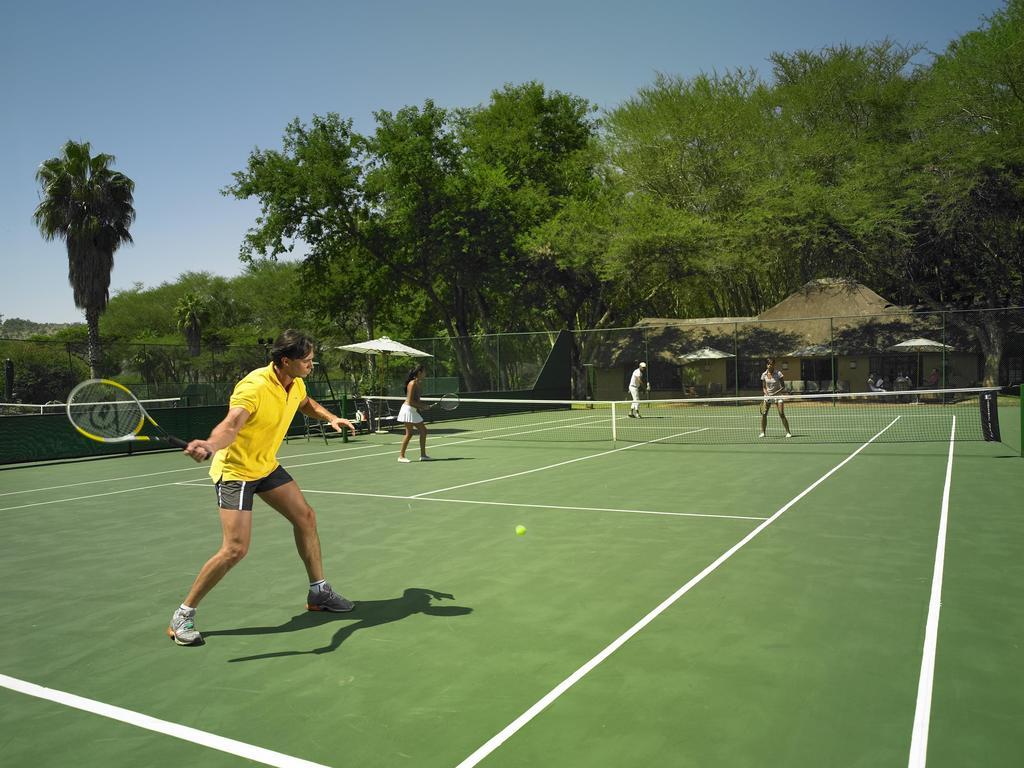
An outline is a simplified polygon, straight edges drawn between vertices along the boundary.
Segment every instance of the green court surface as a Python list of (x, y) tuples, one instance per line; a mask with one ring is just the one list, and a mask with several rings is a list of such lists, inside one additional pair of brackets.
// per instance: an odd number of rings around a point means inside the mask
[(307, 613), (305, 576), (286, 522), (258, 501), (251, 553), (204, 601), (196, 618), (205, 646), (178, 648), (163, 634), (169, 617), (220, 538), (215, 499), (205, 470), (174, 451), (0, 469), (0, 608), (0, 753), (8, 766), (470, 766), (988, 766), (1024, 766), (1024, 601), (1024, 513), (1018, 407), (1003, 407), (1003, 442), (814, 442), (804, 436), (782, 439), (774, 413), (768, 439), (718, 445), (468, 438), (455, 420), (439, 424), (428, 445), (436, 461), (397, 464), (398, 435), (361, 435), (351, 441), (291, 441), (279, 455), (317, 511), (328, 579), (358, 606), (351, 614)]

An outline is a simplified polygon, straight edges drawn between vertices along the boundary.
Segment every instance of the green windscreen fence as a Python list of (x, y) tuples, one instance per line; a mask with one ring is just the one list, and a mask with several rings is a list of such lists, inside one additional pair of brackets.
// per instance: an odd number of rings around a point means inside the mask
[[(113, 444), (101, 443), (85, 438), (75, 431), (62, 410), (58, 413), (0, 416), (0, 464), (4, 464), (125, 454), (167, 449), (166, 445), (148, 445), (144, 442)], [(211, 406), (163, 408), (150, 409), (151, 415), (166, 431), (184, 439), (205, 438), (224, 417), (227, 409), (225, 405)], [(289, 430), (289, 437), (321, 434), (317, 425), (308, 425), (301, 414), (297, 414)], [(340, 413), (343, 405), (338, 401), (321, 401), (333, 413)]]
[[(64, 413), (52, 414), (18, 415), (0, 417), (0, 463), (13, 463), (134, 453), (166, 448), (166, 446), (149, 446), (144, 443), (106, 444), (87, 439), (76, 432)], [(225, 416), (225, 406), (204, 406), (206, 407), (154, 409), (151, 414), (156, 421), (170, 433), (186, 438), (209, 435), (210, 430)]]

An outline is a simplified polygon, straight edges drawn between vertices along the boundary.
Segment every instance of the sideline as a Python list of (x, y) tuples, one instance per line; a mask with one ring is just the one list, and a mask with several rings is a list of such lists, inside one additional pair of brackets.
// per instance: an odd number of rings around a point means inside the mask
[(917, 699), (908, 764), (909, 768), (923, 768), (926, 763), (930, 715), (937, 647), (937, 636), (941, 603), (945, 551), (956, 427), (956, 419), (954, 415), (950, 437), (946, 474), (942, 499), (931, 592), (928, 611)]

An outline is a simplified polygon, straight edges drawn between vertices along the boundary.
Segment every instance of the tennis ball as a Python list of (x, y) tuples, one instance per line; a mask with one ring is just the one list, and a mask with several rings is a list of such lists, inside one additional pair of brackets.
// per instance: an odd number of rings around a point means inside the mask
[(526, 534), (526, 529), (524, 525), (520, 525), (516, 526), (515, 531), (516, 535), (522, 536)]

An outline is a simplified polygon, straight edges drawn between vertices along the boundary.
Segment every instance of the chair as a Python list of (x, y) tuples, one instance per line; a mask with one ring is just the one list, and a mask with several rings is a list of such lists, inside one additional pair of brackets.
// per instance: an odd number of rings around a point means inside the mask
[(391, 407), (389, 401), (385, 399), (377, 400), (375, 405), (365, 400), (369, 416), (369, 428), (371, 432), (387, 432), (397, 424), (397, 416), (392, 413)]
[(325, 444), (328, 444), (328, 436), (324, 427), (324, 423), (318, 419), (312, 419), (305, 414), (301, 414), (303, 421), (300, 432), (297, 434), (293, 433), (291, 426), (286, 434), (285, 439), (286, 444), (293, 438), (298, 438), (305, 437), (308, 443), (312, 435), (318, 431), (320, 436), (324, 439)]

